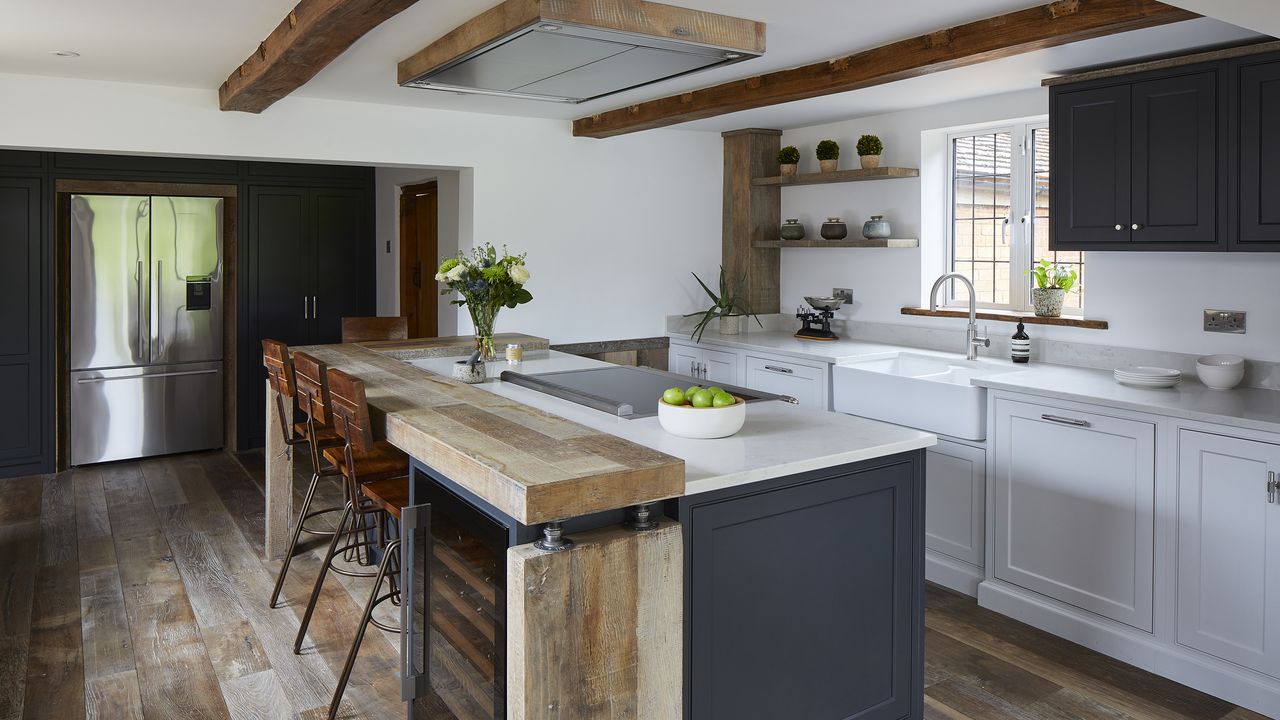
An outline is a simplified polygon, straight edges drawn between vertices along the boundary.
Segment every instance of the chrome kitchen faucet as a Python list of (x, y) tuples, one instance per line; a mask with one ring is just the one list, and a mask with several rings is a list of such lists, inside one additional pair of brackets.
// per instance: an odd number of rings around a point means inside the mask
[(978, 336), (976, 328), (976, 292), (970, 280), (962, 274), (953, 272), (942, 275), (934, 283), (930, 295), (930, 312), (937, 310), (936, 294), (940, 286), (949, 279), (958, 279), (967, 287), (969, 294), (969, 315), (966, 338), (966, 360), (976, 360), (977, 347), (990, 347), (990, 338)]

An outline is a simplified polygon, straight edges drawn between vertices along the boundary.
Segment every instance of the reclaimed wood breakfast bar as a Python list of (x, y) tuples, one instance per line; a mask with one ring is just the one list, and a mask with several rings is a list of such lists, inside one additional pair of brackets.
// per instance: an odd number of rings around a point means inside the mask
[[(419, 552), (416, 581), (405, 559), (405, 599), (404, 685), (410, 717), (543, 719), (824, 717), (917, 718), (923, 714), (923, 459), (934, 436), (886, 424), (769, 401), (752, 404), (743, 431), (721, 440), (691, 440), (665, 435), (654, 418), (625, 420), (496, 379), (470, 386), (447, 377), (450, 366), (474, 347), (471, 337), (296, 348), (364, 380), (374, 430), (413, 458), (410, 504), (430, 505), (430, 542)], [(282, 554), (292, 516), (293, 457), (276, 432), (268, 432), (266, 485), (267, 553)], [(543, 339), (511, 334), (496, 343), (519, 342), (526, 348), (525, 373), (608, 365), (548, 350)], [(275, 398), (268, 396), (267, 429), (278, 427)], [(551, 552), (563, 532), (573, 537), (569, 548)]]

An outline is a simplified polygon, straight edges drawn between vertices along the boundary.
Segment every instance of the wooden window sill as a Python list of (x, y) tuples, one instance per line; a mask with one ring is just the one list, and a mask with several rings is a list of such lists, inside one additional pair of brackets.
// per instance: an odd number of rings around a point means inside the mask
[[(1030, 312), (1026, 313), (1002, 310), (978, 309), (977, 317), (984, 320), (1014, 323), (1021, 321), (1027, 324), (1050, 325), (1105, 330), (1109, 328), (1108, 321), (1066, 316), (1058, 317), (1039, 317)], [(925, 308), (903, 307), (900, 312), (905, 315), (956, 318), (968, 318), (968, 312), (964, 310), (946, 309), (930, 310)]]

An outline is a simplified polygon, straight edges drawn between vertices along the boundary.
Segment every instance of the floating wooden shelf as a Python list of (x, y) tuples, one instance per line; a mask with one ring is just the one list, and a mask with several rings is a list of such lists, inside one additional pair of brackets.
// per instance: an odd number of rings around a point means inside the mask
[(797, 175), (753, 178), (750, 183), (755, 186), (783, 186), (837, 183), (895, 179), (918, 177), (920, 171), (915, 168), (893, 167), (881, 167), (872, 169), (861, 169), (841, 170), (829, 173), (813, 173)]
[[(986, 309), (977, 311), (976, 315), (977, 319), (1014, 323), (1021, 321), (1027, 324), (1064, 326), (1106, 330), (1110, 327), (1108, 321), (1068, 316), (1062, 317), (1039, 317), (1030, 312), (1018, 312)], [(965, 310), (944, 309), (930, 310), (925, 308), (903, 307), (900, 312), (904, 315), (957, 318), (967, 318), (969, 313)]]
[(900, 239), (896, 238), (882, 239), (847, 238), (843, 240), (805, 240), (795, 241), (773, 240), (753, 241), (752, 246), (758, 248), (914, 248), (919, 246), (919, 239)]

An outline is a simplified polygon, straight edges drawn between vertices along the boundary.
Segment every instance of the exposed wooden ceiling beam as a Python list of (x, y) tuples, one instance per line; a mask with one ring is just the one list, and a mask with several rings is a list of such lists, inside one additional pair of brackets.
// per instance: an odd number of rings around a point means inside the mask
[(1153, 0), (1060, 0), (1047, 4), (946, 29), (831, 60), (743, 79), (581, 118), (573, 122), (574, 136), (602, 138), (678, 124), (735, 112), (864, 88), (1098, 37), (1197, 18), (1197, 14)]
[(305, 83), (373, 28), (412, 5), (417, 0), (301, 0), (258, 47), (257, 51), (243, 62), (219, 88), (220, 108), (225, 111), (261, 112)]

